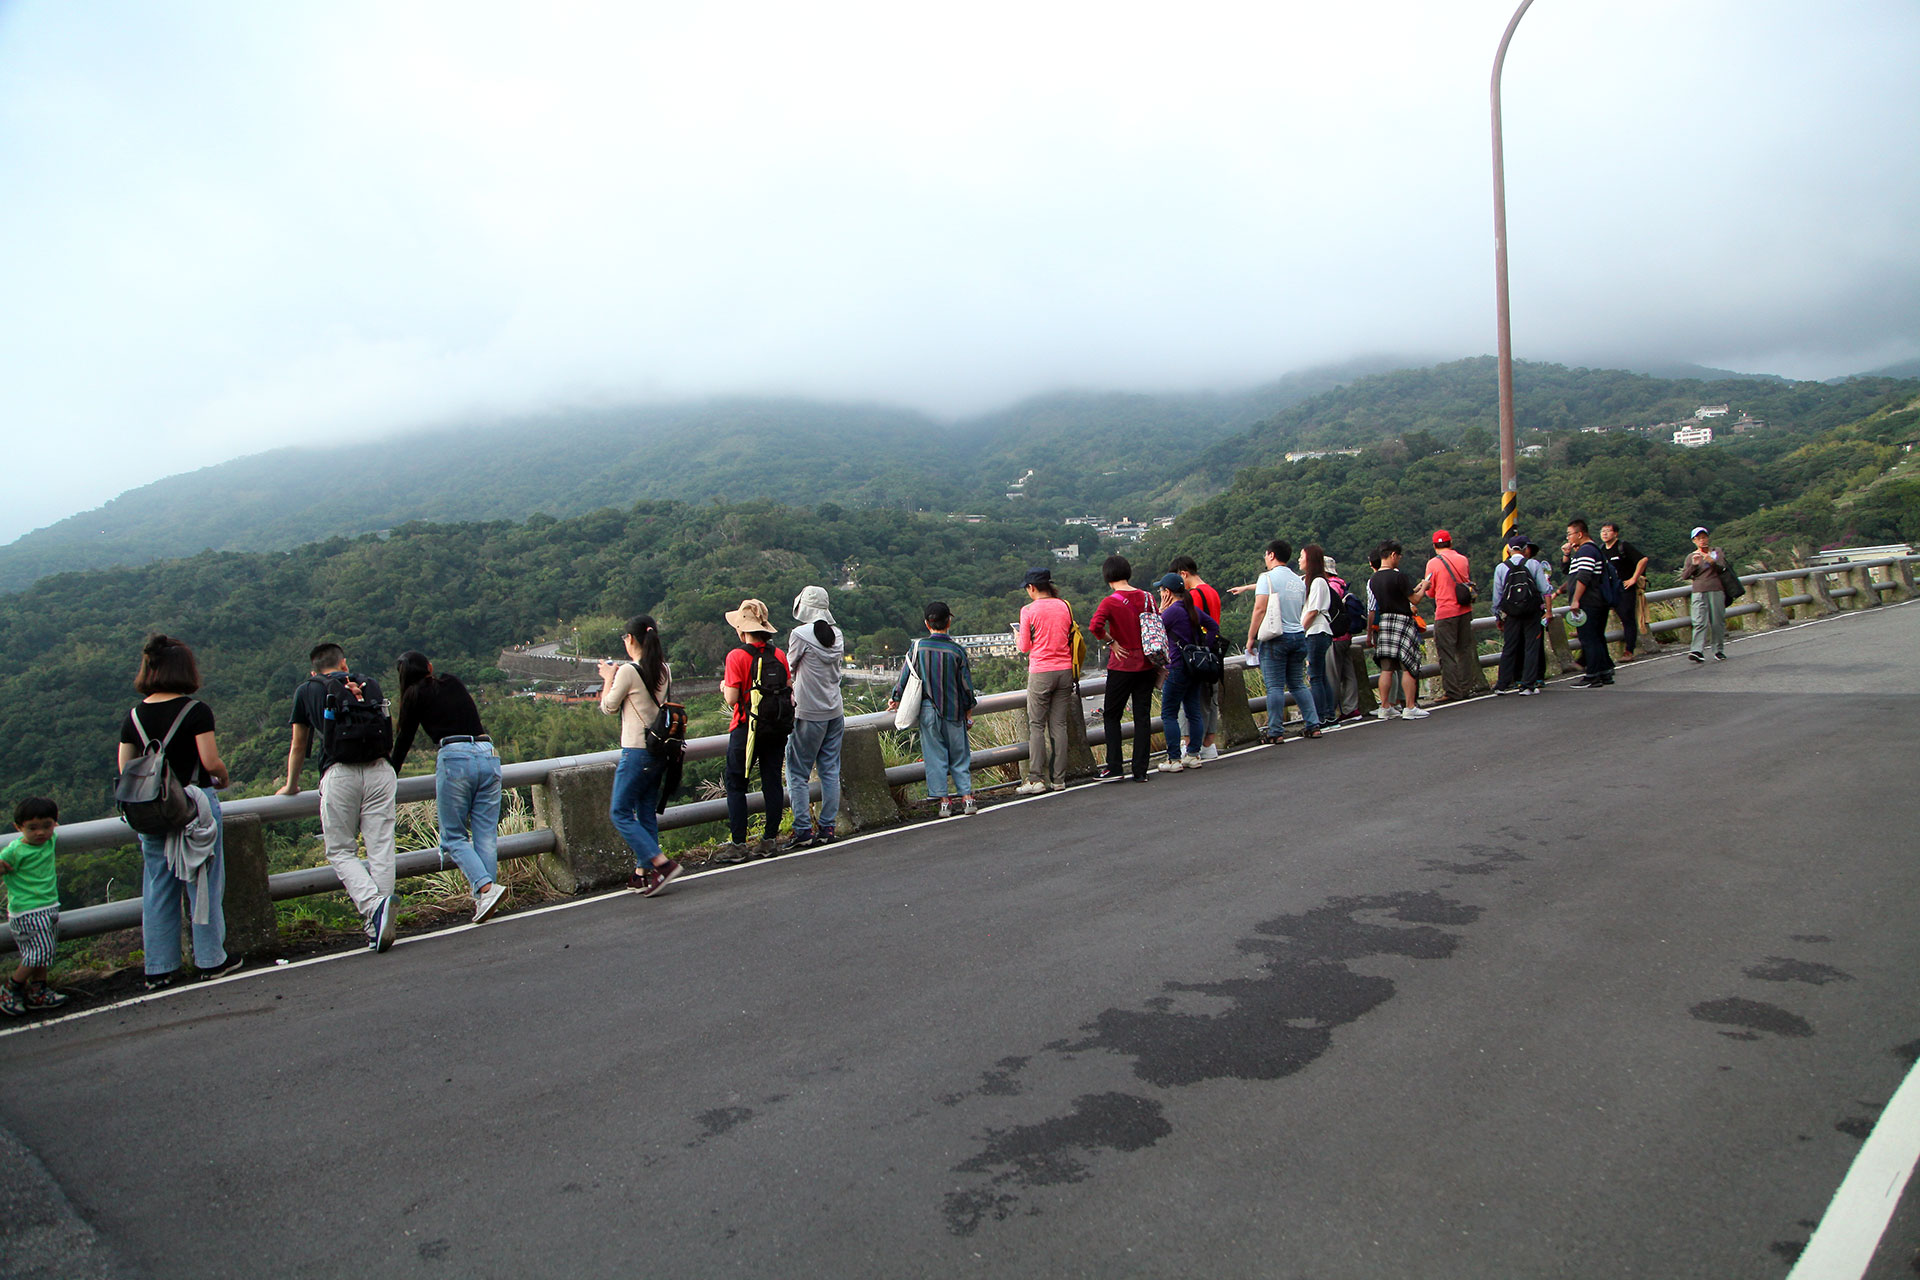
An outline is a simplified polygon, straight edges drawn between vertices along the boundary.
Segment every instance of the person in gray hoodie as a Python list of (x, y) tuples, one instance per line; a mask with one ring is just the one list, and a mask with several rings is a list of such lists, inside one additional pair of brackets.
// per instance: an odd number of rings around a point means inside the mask
[[(844, 724), (844, 706), (840, 686), (844, 655), (844, 636), (832, 617), (826, 588), (807, 585), (792, 603), (792, 614), (798, 624), (790, 634), (787, 651), (795, 702), (795, 723), (786, 748), (785, 769), (789, 804), (793, 814), (792, 833), (777, 846), (780, 853), (833, 841), (840, 797), (840, 758)], [(821, 782), (821, 802), (817, 826), (813, 821), (810, 800), (810, 777), (817, 768)]]

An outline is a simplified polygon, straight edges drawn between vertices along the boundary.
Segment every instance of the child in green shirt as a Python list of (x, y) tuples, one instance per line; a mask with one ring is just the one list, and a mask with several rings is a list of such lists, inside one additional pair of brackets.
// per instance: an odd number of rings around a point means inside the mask
[(14, 811), (14, 824), (20, 835), (0, 852), (0, 877), (5, 881), (9, 919), (21, 960), (13, 976), (0, 986), (0, 1013), (17, 1017), (30, 1010), (53, 1009), (67, 1002), (68, 997), (45, 986), (46, 971), (54, 958), (58, 939), (59, 902), (55, 866), (55, 830), (58, 824), (58, 805), (51, 799), (32, 796), (18, 803)]

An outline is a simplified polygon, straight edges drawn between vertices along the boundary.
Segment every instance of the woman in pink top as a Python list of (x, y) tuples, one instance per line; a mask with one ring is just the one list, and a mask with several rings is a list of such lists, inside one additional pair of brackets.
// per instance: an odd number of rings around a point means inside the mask
[(1016, 794), (1031, 795), (1051, 790), (1064, 790), (1068, 731), (1068, 700), (1077, 696), (1071, 661), (1070, 640), (1073, 623), (1071, 612), (1052, 582), (1050, 570), (1042, 568), (1028, 571), (1023, 586), (1031, 602), (1020, 611), (1017, 648), (1030, 655), (1026, 702), (1030, 726), (1028, 780), (1016, 788)]

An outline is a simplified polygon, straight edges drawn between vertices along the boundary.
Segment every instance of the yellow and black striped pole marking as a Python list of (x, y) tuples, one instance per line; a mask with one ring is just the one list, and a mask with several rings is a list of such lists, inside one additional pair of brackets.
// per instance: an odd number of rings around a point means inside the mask
[(1509, 489), (1501, 494), (1501, 534), (1503, 542), (1514, 533), (1517, 520), (1517, 490)]

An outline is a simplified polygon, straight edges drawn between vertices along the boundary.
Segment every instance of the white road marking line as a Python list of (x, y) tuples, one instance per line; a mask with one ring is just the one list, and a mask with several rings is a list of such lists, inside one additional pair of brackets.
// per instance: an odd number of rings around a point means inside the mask
[(1916, 1065), (1897, 1089), (1847, 1173), (1821, 1221), (1789, 1275), (1787, 1280), (1859, 1280), (1868, 1268), (1920, 1156), (1920, 1065)]

